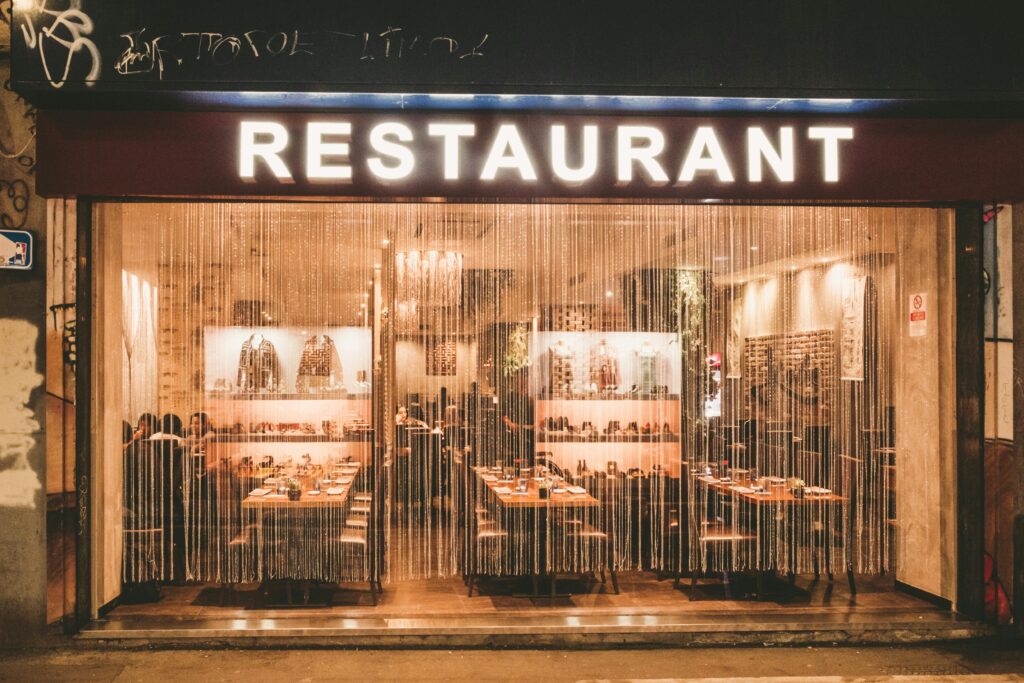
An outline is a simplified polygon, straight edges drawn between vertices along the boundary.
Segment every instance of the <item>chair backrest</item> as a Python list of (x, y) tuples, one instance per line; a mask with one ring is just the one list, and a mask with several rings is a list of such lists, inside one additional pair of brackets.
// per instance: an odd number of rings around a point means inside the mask
[(820, 452), (808, 449), (801, 448), (794, 451), (794, 458), (795, 470), (793, 475), (803, 480), (810, 485), (827, 486), (828, 479), (824, 460)]
[(785, 477), (793, 476), (793, 469), (791, 459), (791, 453), (789, 448), (778, 445), (771, 445), (765, 444), (760, 447), (759, 457), (756, 462), (760, 476), (767, 475)]
[(856, 497), (858, 492), (858, 479), (861, 466), (861, 460), (855, 457), (843, 454), (836, 454), (835, 458), (836, 464), (836, 475), (833, 488), (837, 494), (849, 499), (851, 504)]

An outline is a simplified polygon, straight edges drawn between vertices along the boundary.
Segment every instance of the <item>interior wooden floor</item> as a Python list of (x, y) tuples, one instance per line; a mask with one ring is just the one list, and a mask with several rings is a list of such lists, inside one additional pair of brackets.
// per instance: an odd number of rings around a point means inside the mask
[[(519, 579), (483, 579), (471, 598), (461, 578), (406, 580), (387, 583), (375, 607), (366, 584), (343, 585), (338, 587), (312, 586), (308, 605), (288, 605), (283, 584), (264, 586), (244, 585), (229, 593), (214, 584), (163, 586), (161, 599), (154, 602), (123, 602), (108, 613), (109, 618), (152, 616), (184, 617), (309, 618), (314, 616), (359, 618), (468, 617), (492, 615), (665, 614), (693, 612), (751, 613), (784, 611), (794, 614), (858, 612), (880, 614), (934, 612), (938, 608), (923, 600), (896, 590), (891, 577), (857, 577), (857, 595), (852, 595), (845, 579), (813, 581), (810, 577), (800, 577), (793, 586), (782, 580), (768, 581), (763, 598), (756, 598), (754, 580), (741, 575), (730, 576), (729, 596), (718, 578), (702, 578), (694, 599), (690, 599), (689, 580), (684, 577), (678, 589), (671, 578), (660, 578), (648, 571), (619, 574), (620, 593), (614, 595), (610, 581), (603, 585), (598, 579), (560, 578), (557, 597), (532, 595), (531, 581)], [(296, 586), (292, 598), (301, 604), (302, 590)], [(551, 585), (541, 580), (542, 592)]]

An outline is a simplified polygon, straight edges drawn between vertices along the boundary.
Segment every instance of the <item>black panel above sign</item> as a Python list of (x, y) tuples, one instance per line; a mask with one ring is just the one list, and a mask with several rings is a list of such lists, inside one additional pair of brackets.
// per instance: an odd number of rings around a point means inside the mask
[[(559, 2), (470, 3), (457, 1), (344, 3), (328, 0), (285, 3), (256, 0), (14, 0), (12, 39), (15, 89), (45, 104), (111, 102), (117, 97), (144, 105), (172, 101), (175, 93), (329, 93), (333, 92), (641, 95), (723, 97), (924, 99), (972, 102), (1024, 102), (1024, 54), (1017, 33), (1024, 22), (1024, 4), (980, 0), (938, 10), (934, 0), (868, 0), (665, 2), (650, 0), (616, 3), (571, 0)], [(241, 99), (191, 98), (192, 105), (245, 104)], [(715, 100), (694, 106), (716, 107)], [(153, 100), (131, 96), (149, 93)]]

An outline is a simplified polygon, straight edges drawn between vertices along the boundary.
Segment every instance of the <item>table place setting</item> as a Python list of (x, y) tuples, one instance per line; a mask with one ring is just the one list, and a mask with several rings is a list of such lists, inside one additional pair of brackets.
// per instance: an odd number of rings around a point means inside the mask
[(345, 490), (343, 487), (333, 486), (326, 489), (326, 494), (330, 496), (339, 495), (343, 494)]
[(512, 489), (506, 486), (497, 486), (493, 489), (496, 494), (504, 495), (508, 495), (512, 493)]
[(249, 492), (249, 495), (254, 497), (265, 496), (271, 493), (271, 489), (261, 488), (256, 488)]

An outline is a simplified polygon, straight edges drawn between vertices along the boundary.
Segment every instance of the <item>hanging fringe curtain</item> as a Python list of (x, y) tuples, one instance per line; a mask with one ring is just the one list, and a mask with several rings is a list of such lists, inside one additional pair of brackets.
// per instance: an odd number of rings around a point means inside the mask
[[(123, 206), (126, 243), (123, 315), (129, 421), (136, 419), (142, 396), (152, 396), (150, 412), (182, 418), (181, 443), (125, 451), (125, 580), (166, 579), (180, 570), (188, 579), (232, 583), (280, 578), (351, 581), (461, 575), (537, 575), (549, 572), (736, 570), (879, 572), (893, 570), (895, 452), (907, 447), (894, 434), (896, 355), (899, 280), (904, 256), (890, 231), (897, 209), (646, 205), (270, 204), (195, 203)], [(138, 371), (140, 347), (151, 343), (152, 365)]]

